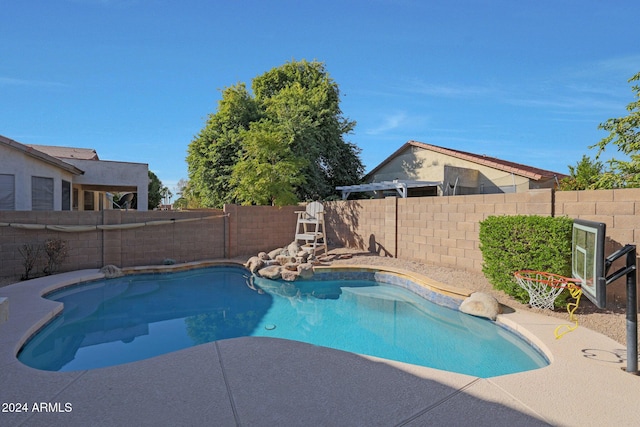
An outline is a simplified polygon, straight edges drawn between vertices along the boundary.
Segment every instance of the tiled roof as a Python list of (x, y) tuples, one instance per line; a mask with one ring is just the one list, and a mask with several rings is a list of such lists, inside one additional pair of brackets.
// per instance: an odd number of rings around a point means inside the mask
[(532, 180), (536, 181), (553, 178), (554, 176), (560, 179), (566, 176), (565, 174), (538, 168), (517, 163), (496, 158), (437, 146), (416, 141), (410, 140), (371, 171), (366, 175), (371, 175), (375, 173), (390, 161), (406, 149), (411, 146), (436, 152), (493, 168), (517, 175), (526, 177)]
[(99, 160), (97, 152), (93, 149), (81, 148), (68, 147), (50, 146), (27, 144), (28, 146), (57, 158), (63, 158), (87, 160)]
[(67, 163), (60, 159), (36, 148), (38, 146), (32, 146), (26, 145), (0, 135), (0, 144), (4, 145), (32, 157), (66, 170), (73, 174), (80, 175), (84, 174), (84, 171), (71, 164)]

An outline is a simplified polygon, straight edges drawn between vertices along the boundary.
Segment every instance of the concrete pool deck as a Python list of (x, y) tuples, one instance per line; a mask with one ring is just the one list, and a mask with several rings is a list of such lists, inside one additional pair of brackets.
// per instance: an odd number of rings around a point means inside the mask
[[(582, 327), (557, 340), (553, 337), (556, 326), (568, 323), (555, 318), (517, 311), (500, 315), (499, 320), (522, 333), (546, 352), (552, 363), (543, 369), (485, 379), (364, 356), (286, 340), (248, 337), (215, 342), (137, 362), (100, 369), (64, 373), (41, 371), (27, 367), (16, 359), (16, 353), (27, 338), (60, 310), (60, 304), (37, 297), (61, 285), (102, 278), (98, 270), (83, 270), (34, 280), (0, 288), (0, 298), (8, 297), (9, 317), (0, 327), (0, 426), (77, 425), (191, 425), (242, 426), (351, 425), (356, 426), (433, 425), (516, 426), (535, 425), (582, 426), (597, 425), (635, 426), (640, 424), (640, 377), (624, 372), (626, 352), (624, 346), (602, 335)], [(16, 404), (21, 408), (27, 407), (27, 412), (15, 412)]]

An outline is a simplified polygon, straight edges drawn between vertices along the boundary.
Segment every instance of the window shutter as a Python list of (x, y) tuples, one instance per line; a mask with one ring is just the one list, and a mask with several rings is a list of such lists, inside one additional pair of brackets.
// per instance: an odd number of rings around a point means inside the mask
[(71, 210), (71, 183), (68, 181), (62, 180), (62, 210)]
[(15, 176), (7, 174), (0, 174), (0, 210), (15, 210)]
[(32, 211), (40, 211), (53, 210), (54, 188), (53, 178), (37, 177), (32, 177)]

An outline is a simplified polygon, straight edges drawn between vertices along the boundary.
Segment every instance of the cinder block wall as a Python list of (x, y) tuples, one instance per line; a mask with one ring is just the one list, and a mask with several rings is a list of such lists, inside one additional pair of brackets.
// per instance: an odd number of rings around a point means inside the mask
[(331, 246), (342, 246), (364, 250), (384, 256), (396, 257), (396, 233), (397, 219), (396, 198), (387, 198), (385, 199), (357, 200), (342, 202), (333, 202), (325, 203), (325, 220), (327, 231), (327, 240)]
[[(473, 271), (481, 271), (483, 262), (479, 244), (479, 223), (490, 215), (522, 215), (565, 216), (607, 223), (607, 239), (606, 256), (628, 243), (633, 243), (640, 247), (640, 189), (556, 192), (546, 188), (525, 193), (434, 197), (400, 199), (393, 197), (375, 200), (356, 200), (328, 204), (331, 218), (329, 233), (330, 241), (335, 245), (364, 249), (385, 246), (389, 249), (388, 255), (402, 259), (411, 260)], [(626, 293), (624, 278), (608, 286), (608, 298), (624, 298)]]
[[(604, 222), (607, 226), (607, 255), (628, 243), (640, 244), (640, 189), (559, 192), (543, 189), (522, 193), (398, 199), (394, 197), (382, 199), (325, 202), (325, 217), (329, 244), (367, 250), (381, 255), (475, 271), (482, 270), (482, 257), (479, 247), (479, 222), (491, 215), (522, 215), (565, 216)], [(98, 268), (108, 264), (123, 266), (158, 264), (165, 258), (172, 258), (179, 262), (219, 258), (249, 257), (260, 252), (288, 245), (293, 239), (296, 221), (296, 211), (305, 209), (300, 206), (275, 207), (226, 205), (224, 211), (214, 210), (191, 212), (154, 211), (149, 212), (121, 211), (87, 212), (0, 212), (0, 223), (79, 225), (122, 224), (217, 216), (213, 219), (113, 231), (93, 231), (78, 233), (64, 233), (48, 230), (29, 230), (0, 226), (0, 277), (18, 277), (23, 273), (22, 258), (17, 248), (24, 244), (42, 242), (48, 238), (61, 238), (69, 241), (69, 257), (63, 266), (63, 271), (87, 268)], [(624, 278), (609, 286), (608, 295), (615, 298), (624, 298)]]
[[(19, 251), (23, 245), (41, 245), (48, 239), (61, 239), (68, 242), (68, 257), (64, 264), (65, 271), (70, 270), (88, 268), (96, 268), (101, 261), (102, 233), (97, 231), (78, 233), (65, 233), (46, 230), (35, 230), (18, 228), (11, 226), (0, 226), (0, 277), (19, 277), (24, 273), (23, 258)], [(39, 224), (62, 225), (98, 225), (102, 215), (98, 212), (45, 212), (19, 211), (1, 211), (0, 216), (0, 223), (9, 224)], [(41, 250), (40, 261), (34, 267), (33, 273), (41, 273), (44, 267), (44, 254)]]
[(550, 216), (553, 211), (551, 188), (524, 193), (414, 198), (400, 199), (392, 196), (384, 199), (331, 202), (326, 204), (329, 241), (334, 245), (365, 249), (383, 255), (470, 270), (480, 271), (482, 267), (482, 257), (479, 248), (479, 223), (488, 216), (525, 214)]
[[(36, 230), (6, 226), (0, 226), (0, 277), (18, 278), (24, 274), (23, 258), (19, 249), (26, 244), (42, 244), (48, 239), (61, 239), (67, 242), (68, 256), (61, 267), (61, 271), (67, 271), (91, 268), (100, 268), (105, 265), (112, 264), (122, 267), (153, 264), (161, 264), (164, 259), (170, 258), (180, 262), (224, 257), (224, 221), (223, 212), (218, 210), (196, 212), (149, 211), (145, 212), (126, 211), (76, 212), (60, 212), (4, 211), (0, 213), (0, 224), (86, 225), (90, 226), (120, 224), (141, 224), (158, 221), (166, 221), (167, 223), (120, 230), (98, 230), (68, 233), (46, 229)], [(44, 266), (44, 253), (41, 253), (40, 261), (34, 269), (33, 274), (41, 273)], [(212, 216), (216, 218), (198, 220)], [(180, 222), (185, 219), (193, 221)]]
[(304, 206), (287, 206), (283, 207), (263, 206), (250, 206), (224, 205), (224, 211), (228, 216), (228, 228), (226, 238), (227, 251), (226, 255), (228, 258), (253, 256), (262, 251), (268, 252), (279, 247), (284, 247), (291, 243), (294, 239), (297, 216), (295, 212), (305, 210)]
[(479, 223), (490, 215), (537, 215), (548, 216), (552, 214), (551, 189), (545, 189), (523, 193), (421, 198), (398, 199), (398, 258), (414, 260), (468, 270), (480, 271), (482, 267), (482, 257), (479, 247)]

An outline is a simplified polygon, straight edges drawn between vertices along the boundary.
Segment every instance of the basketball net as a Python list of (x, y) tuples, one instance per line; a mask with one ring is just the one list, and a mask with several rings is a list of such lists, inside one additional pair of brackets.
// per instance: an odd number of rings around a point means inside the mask
[(532, 270), (522, 270), (514, 273), (515, 278), (520, 286), (527, 290), (530, 298), (529, 305), (533, 307), (548, 309), (553, 310), (555, 300), (564, 289), (568, 289), (571, 296), (575, 301), (567, 304), (567, 310), (569, 314), (569, 321), (574, 322), (574, 325), (559, 325), (554, 332), (555, 338), (559, 339), (567, 333), (575, 330), (578, 326), (578, 320), (575, 312), (578, 308), (582, 291), (579, 280), (562, 276), (556, 274)]

